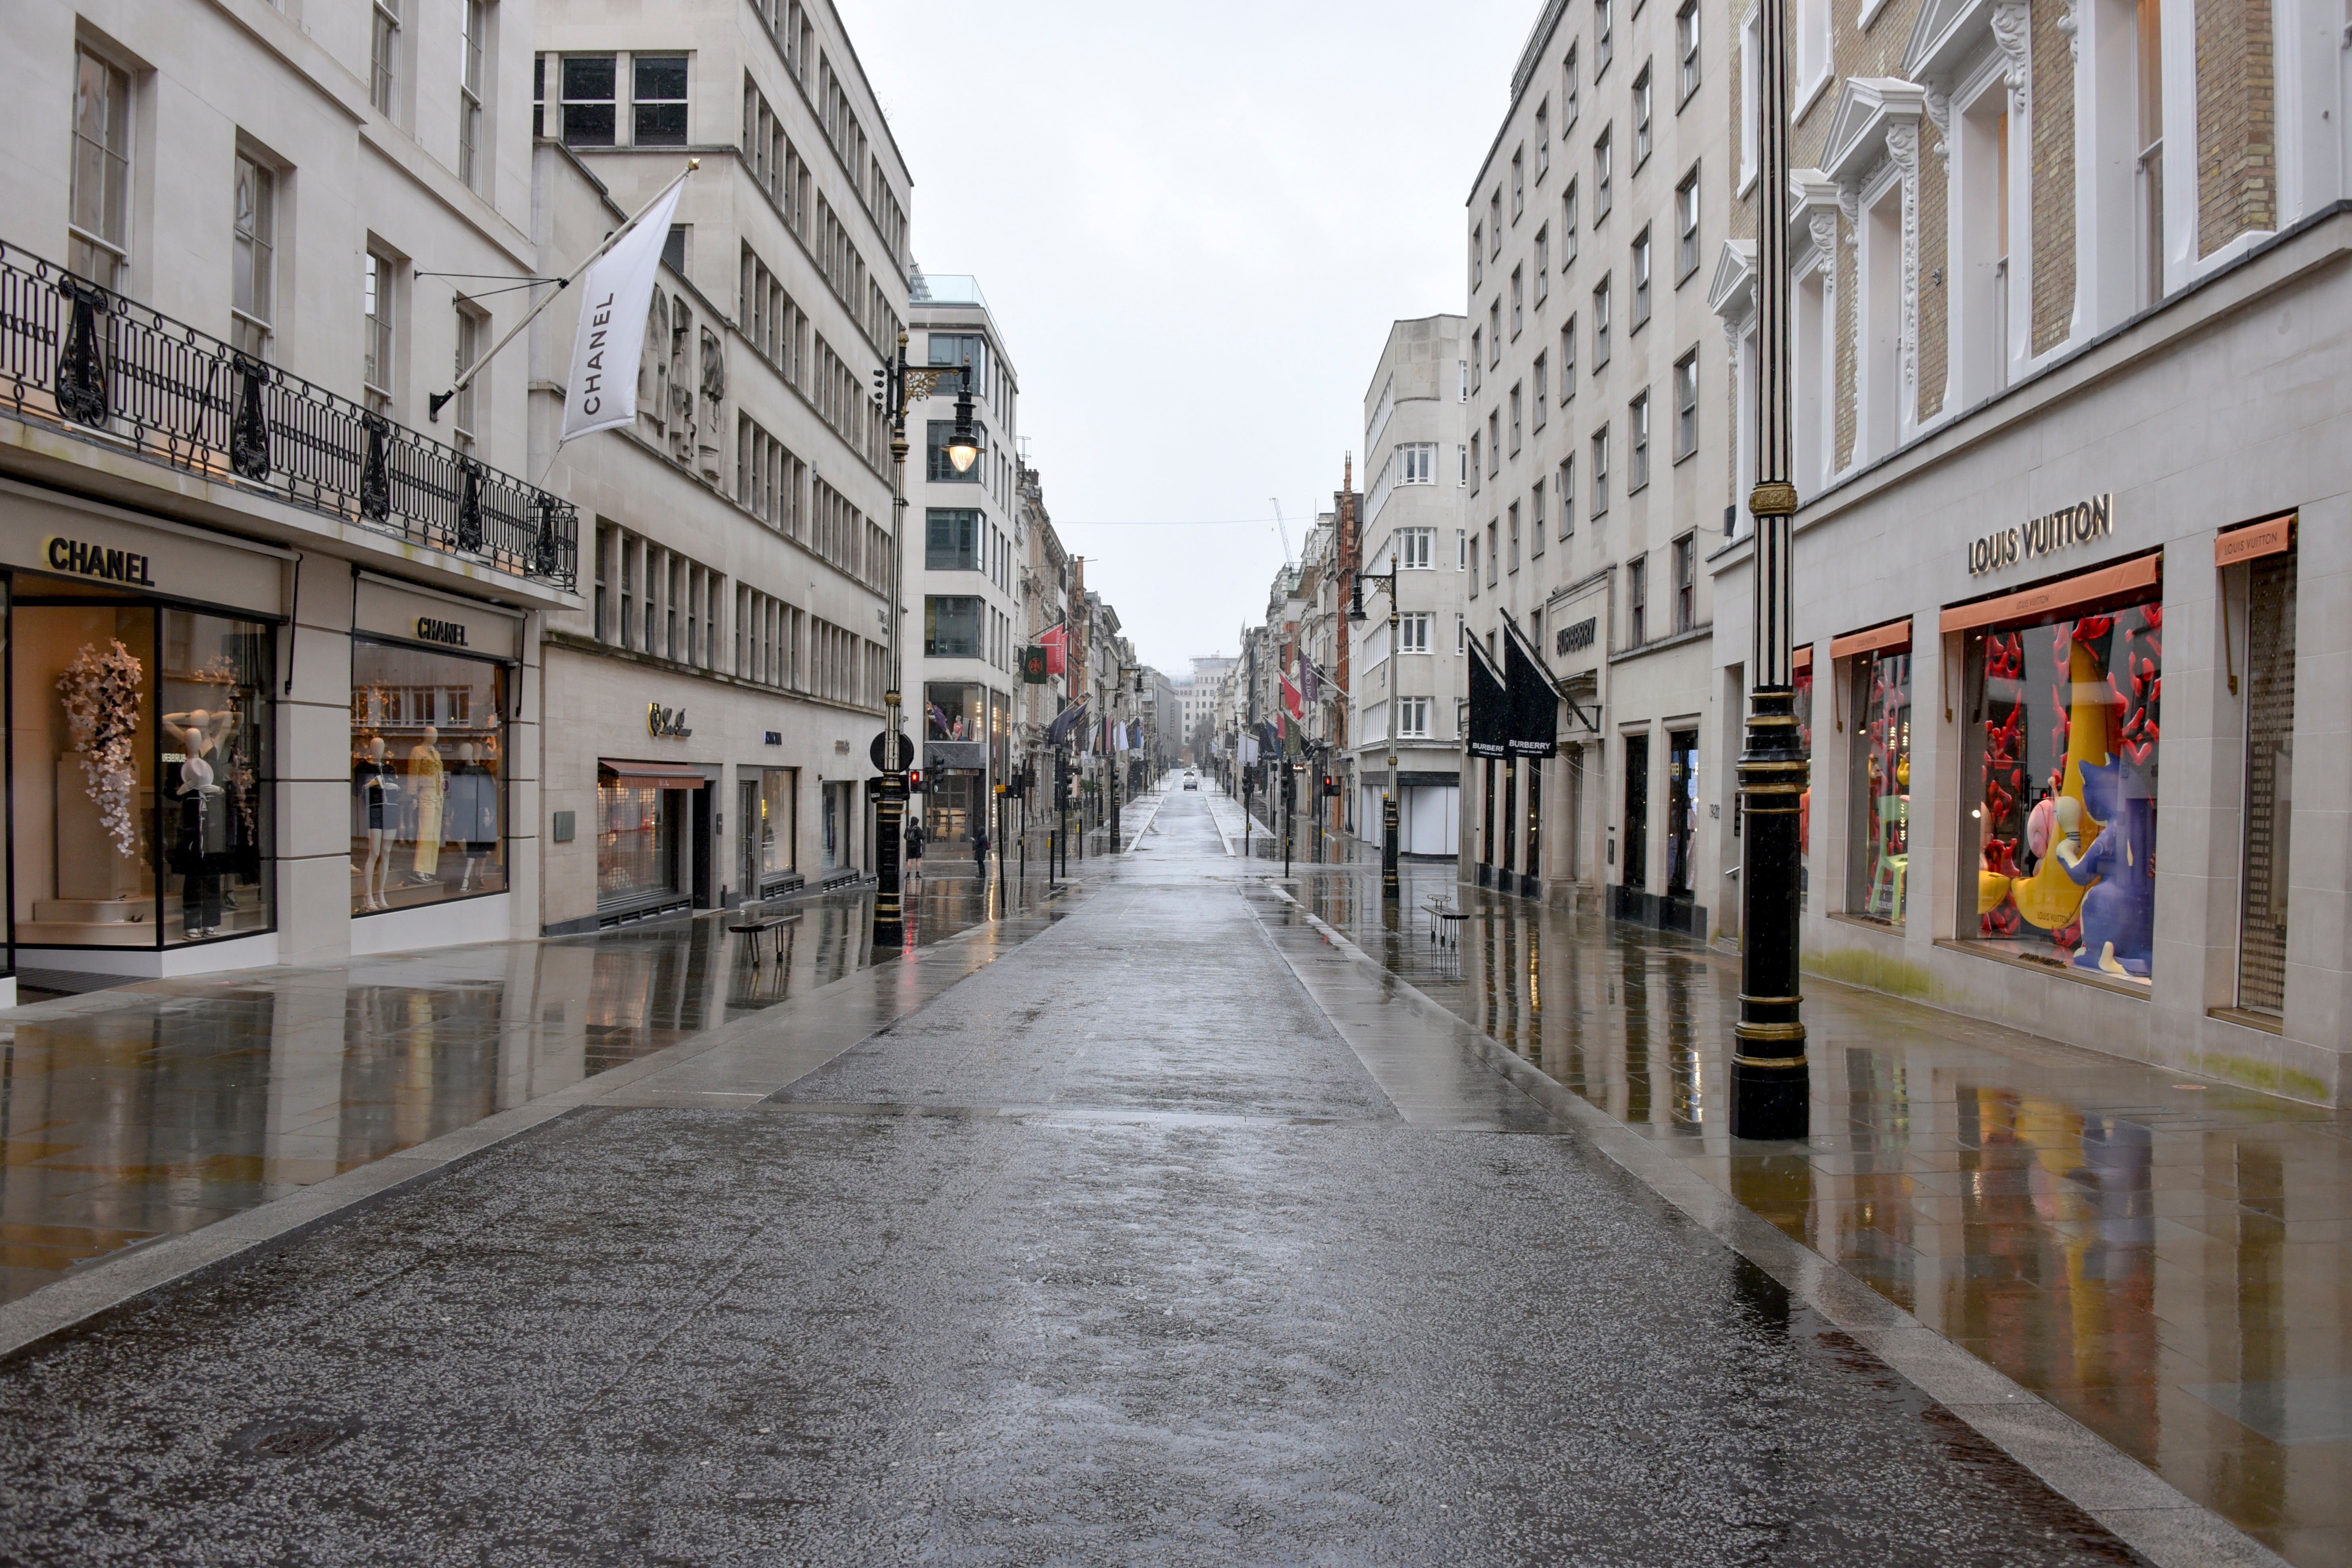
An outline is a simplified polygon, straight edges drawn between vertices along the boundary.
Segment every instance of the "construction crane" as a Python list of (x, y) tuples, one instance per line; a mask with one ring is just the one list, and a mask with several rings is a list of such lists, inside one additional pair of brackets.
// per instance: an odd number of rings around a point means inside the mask
[(1286, 523), (1283, 517), (1278, 498), (1274, 498), (1272, 502), (1284, 549), (1286, 567), (1293, 563), (1294, 557), (1287, 533)]

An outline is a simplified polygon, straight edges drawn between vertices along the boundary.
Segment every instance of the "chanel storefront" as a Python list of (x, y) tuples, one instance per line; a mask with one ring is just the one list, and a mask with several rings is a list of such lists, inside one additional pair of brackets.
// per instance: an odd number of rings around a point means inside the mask
[(151, 978), (513, 936), (509, 818), (525, 611), (354, 567), (348, 559), (276, 546), (18, 482), (0, 479), (0, 616), (7, 653), (6, 976), (0, 976), (0, 1005), (12, 998), (18, 976), (40, 990), (80, 990), (110, 977)]
[[(2352, 896), (2342, 825), (2352, 814), (2352, 390), (2317, 323), (2352, 321), (2352, 287), (2340, 265), (2298, 268), (2275, 257), (2270, 270), (2216, 279), (2260, 305), (2190, 316), (2194, 293), (2122, 337), (2095, 343), (1810, 499), (1797, 521), (1795, 637), (1810, 687), (1803, 950), (1813, 977), (1876, 986), (2087, 1047), (2337, 1106), (2352, 1096), (2352, 962), (2343, 914)], [(1748, 542), (1718, 552), (1714, 647), (1726, 691), (1743, 691), (1752, 590)], [(1741, 862), (1732, 779), (1712, 795), (1722, 864)], [(1727, 882), (1717, 902), (1736, 919), (1737, 888)]]

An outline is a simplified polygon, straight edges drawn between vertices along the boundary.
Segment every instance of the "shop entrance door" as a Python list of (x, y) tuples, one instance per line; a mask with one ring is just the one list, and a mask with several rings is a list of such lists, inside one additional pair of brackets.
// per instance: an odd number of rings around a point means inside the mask
[(735, 880), (740, 901), (753, 901), (761, 896), (761, 783), (756, 776), (740, 778), (738, 796), (738, 862)]
[(1627, 736), (1625, 741), (1624, 849), (1621, 878), (1624, 886), (1636, 889), (1647, 888), (1647, 860), (1646, 857), (1649, 793), (1650, 737), (1644, 733)]
[(1693, 896), (1692, 852), (1695, 847), (1696, 770), (1697, 738), (1696, 731), (1674, 731), (1669, 734), (1668, 826), (1666, 894), (1669, 898), (1687, 900)]

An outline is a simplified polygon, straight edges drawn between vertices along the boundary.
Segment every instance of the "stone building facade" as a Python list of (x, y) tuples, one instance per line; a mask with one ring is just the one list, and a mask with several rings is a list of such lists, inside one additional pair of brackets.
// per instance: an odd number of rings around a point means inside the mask
[[(2343, 915), (2352, 887), (2340, 841), (2352, 802), (2342, 663), (2352, 586), (2352, 411), (2340, 365), (2352, 310), (2339, 18), (2300, 5), (2160, 5), (2154, 0), (1889, 0), (1799, 7), (1796, 172), (1784, 199), (1796, 274), (1797, 612), (1801, 698), (1814, 762), (1806, 829), (1804, 942), (1814, 968), (2102, 1049), (2342, 1105), (2352, 966)], [(1746, 531), (1709, 560), (1718, 595), (1717, 664), (1731, 742), (1749, 640), (1750, 560)], [(1752, 246), (1736, 237), (1717, 255), (1713, 293), (1728, 334), (1752, 354)], [(1717, 854), (1737, 863), (1738, 818), (1728, 781), (1717, 781)], [(1722, 457), (1742, 493), (1754, 469), (1746, 444)]]

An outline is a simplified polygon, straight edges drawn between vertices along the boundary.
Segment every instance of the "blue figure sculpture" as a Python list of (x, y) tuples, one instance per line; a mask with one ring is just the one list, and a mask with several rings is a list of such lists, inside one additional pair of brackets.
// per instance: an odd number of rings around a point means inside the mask
[[(2154, 793), (2137, 767), (2117, 755), (2104, 763), (2082, 765), (2083, 801), (2059, 801), (2059, 826), (2064, 835), (2056, 851), (2063, 867), (2076, 884), (2088, 887), (2080, 909), (2081, 943), (2074, 960), (2074, 966), (2098, 969), (2115, 975), (2147, 978), (2152, 960)], [(2081, 818), (2086, 815), (2105, 825), (2087, 850), (2080, 848)]]

